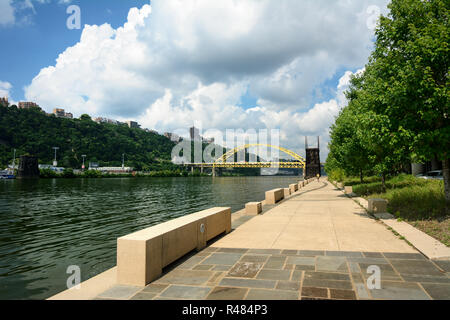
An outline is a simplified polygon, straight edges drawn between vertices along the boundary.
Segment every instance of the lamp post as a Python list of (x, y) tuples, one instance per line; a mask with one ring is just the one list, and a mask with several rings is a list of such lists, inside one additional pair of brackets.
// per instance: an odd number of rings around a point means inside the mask
[(82, 169), (84, 170), (85, 168), (85, 161), (86, 155), (82, 155), (83, 161)]
[(122, 154), (122, 169), (124, 169), (124, 155), (126, 154)]
[(14, 152), (12, 166), (12, 171), (14, 174), (15, 170), (15, 163), (16, 153), (16, 149), (14, 149)]
[(53, 166), (56, 167), (57, 165), (57, 150), (59, 150), (59, 147), (54, 147), (51, 149), (54, 149), (55, 153), (54, 161), (53, 162)]

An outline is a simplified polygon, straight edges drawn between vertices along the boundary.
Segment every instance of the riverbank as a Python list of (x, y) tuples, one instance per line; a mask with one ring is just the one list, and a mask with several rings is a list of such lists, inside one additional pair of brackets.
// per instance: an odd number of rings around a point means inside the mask
[(364, 198), (382, 198), (388, 200), (387, 210), (398, 219), (408, 223), (420, 230), (435, 238), (447, 246), (450, 246), (450, 215), (449, 206), (445, 199), (443, 181), (421, 179), (410, 175), (402, 174), (386, 180), (386, 189), (384, 192), (380, 177), (368, 177), (364, 179), (364, 183), (360, 183), (359, 178), (352, 177), (340, 179), (344, 186), (352, 186), (354, 193)]
[[(40, 169), (40, 178), (45, 179), (52, 179), (65, 178), (69, 179), (78, 178), (127, 178), (166, 177), (205, 177), (212, 176), (212, 174), (203, 173), (198, 170), (196, 170), (193, 172), (180, 169), (181, 170), (168, 170), (145, 172), (117, 173), (106, 173), (95, 170), (88, 170), (81, 172), (74, 171), (73, 169), (67, 169), (60, 173), (54, 171), (49, 169)], [(249, 176), (241, 173), (226, 172), (221, 175), (224, 177), (242, 177)]]
[(167, 170), (147, 172), (114, 173), (106, 173), (95, 170), (88, 170), (81, 172), (77, 172), (72, 169), (65, 169), (62, 173), (58, 173), (52, 170), (48, 169), (40, 169), (40, 178), (44, 179), (65, 178), (129, 178), (152, 177), (204, 177), (209, 175), (204, 173), (198, 172), (189, 172), (185, 170)]

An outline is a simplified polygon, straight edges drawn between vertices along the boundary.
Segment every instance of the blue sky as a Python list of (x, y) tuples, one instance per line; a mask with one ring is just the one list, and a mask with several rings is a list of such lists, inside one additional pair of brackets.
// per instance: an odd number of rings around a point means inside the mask
[[(68, 47), (76, 44), (80, 39), (82, 29), (69, 30), (66, 26), (66, 21), (69, 16), (65, 11), (72, 3), (81, 7), (82, 24), (98, 25), (108, 23), (115, 28), (121, 26), (126, 22), (129, 9), (133, 6), (141, 6), (150, 2), (146, 0), (95, 0), (89, 1), (73, 0), (68, 4), (60, 3), (55, 0), (49, 3), (32, 2), (34, 8), (20, 9), (16, 10), (16, 21), (15, 25), (0, 26), (0, 42), (8, 45), (6, 50), (0, 50), (0, 81), (9, 81), (13, 87), (10, 97), (15, 101), (25, 100), (23, 87), (30, 84), (31, 80), (36, 76), (43, 67), (54, 64), (57, 56)], [(15, 6), (19, 6), (20, 1), (14, 1)]]
[[(279, 129), (283, 146), (301, 150), (304, 139), (293, 138), (300, 136), (321, 136), (323, 141), (328, 141), (328, 129), (345, 103), (343, 93), (348, 85), (351, 74), (363, 68), (370, 54), (374, 35), (372, 24), (380, 13), (385, 13), (388, 0), (279, 0), (267, 1), (251, 0), (229, 1), (191, 0), (153, 0), (151, 4), (149, 0), (0, 0), (0, 42), (5, 45), (0, 52), (0, 95), (8, 94), (12, 101), (35, 101), (47, 112), (59, 106), (77, 117), (84, 113), (119, 120), (137, 120), (145, 128), (155, 129), (161, 132), (178, 130), (195, 124), (205, 129), (217, 129), (223, 131), (229, 129)], [(78, 5), (81, 10), (81, 30), (70, 30), (65, 26), (69, 15), (65, 12), (69, 5)]]

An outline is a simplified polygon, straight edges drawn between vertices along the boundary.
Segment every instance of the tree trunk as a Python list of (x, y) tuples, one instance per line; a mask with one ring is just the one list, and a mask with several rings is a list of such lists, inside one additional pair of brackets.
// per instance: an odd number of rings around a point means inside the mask
[(446, 201), (449, 202), (450, 202), (450, 180), (449, 182), (450, 176), (450, 159), (447, 159), (442, 161), (443, 167), (444, 188), (444, 192)]
[(364, 171), (360, 170), (360, 181), (362, 185), (364, 181), (363, 180), (363, 172)]
[(385, 185), (386, 179), (386, 174), (384, 173), (382, 173), (382, 186), (383, 192), (386, 192), (386, 183)]

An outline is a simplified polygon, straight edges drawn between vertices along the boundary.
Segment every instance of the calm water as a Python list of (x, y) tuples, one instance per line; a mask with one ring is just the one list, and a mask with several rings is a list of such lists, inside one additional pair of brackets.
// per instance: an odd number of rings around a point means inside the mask
[(298, 181), (299, 177), (278, 177), (210, 178), (199, 178), (79, 179), (64, 179), (29, 181), (14, 180), (10, 181), (0, 180), (0, 299), (44, 299), (66, 289), (66, 270), (69, 265), (80, 265), (83, 281), (96, 275), (116, 265), (116, 239), (121, 236), (187, 214), (215, 206), (230, 206), (233, 212), (243, 208), (246, 202), (263, 200), (265, 191), (278, 187), (286, 187), (290, 184)]

